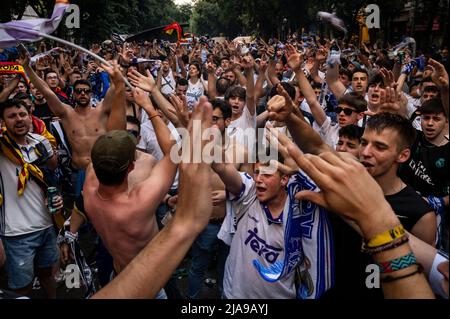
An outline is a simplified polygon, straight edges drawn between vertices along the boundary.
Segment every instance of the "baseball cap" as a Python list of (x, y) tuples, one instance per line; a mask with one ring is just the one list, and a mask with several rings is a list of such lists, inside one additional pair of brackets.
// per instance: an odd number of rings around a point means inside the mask
[(123, 130), (113, 130), (99, 137), (92, 148), (91, 157), (95, 171), (101, 171), (104, 173), (109, 173), (113, 174), (125, 171), (135, 159), (136, 146), (137, 142), (134, 136)]

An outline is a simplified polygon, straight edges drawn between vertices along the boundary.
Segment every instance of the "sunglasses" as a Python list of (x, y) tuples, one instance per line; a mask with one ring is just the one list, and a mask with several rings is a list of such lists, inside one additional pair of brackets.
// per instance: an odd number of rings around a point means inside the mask
[(81, 88), (76, 88), (78, 89), (74, 89), (74, 91), (76, 94), (80, 94), (84, 93), (87, 94), (91, 93), (91, 89)]
[(348, 108), (336, 107), (335, 109), (335, 113), (338, 114), (339, 114), (343, 111), (345, 115), (350, 116), (354, 111), (355, 113), (357, 112), (352, 109)]

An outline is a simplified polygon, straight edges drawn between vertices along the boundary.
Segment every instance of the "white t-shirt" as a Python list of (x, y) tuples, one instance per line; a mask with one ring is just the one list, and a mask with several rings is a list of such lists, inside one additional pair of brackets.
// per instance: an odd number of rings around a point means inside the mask
[(231, 122), (226, 131), (228, 136), (231, 138), (235, 138), (237, 143), (243, 145), (247, 150), (249, 145), (256, 145), (256, 113), (251, 115), (247, 107), (244, 107), (243, 114), (237, 119)]
[[(46, 229), (53, 226), (50, 214), (47, 209), (44, 203), (45, 193), (32, 177), (27, 180), (23, 195), (19, 196), (17, 191), (18, 177), (22, 167), (13, 163), (0, 152), (0, 190), (3, 197), (3, 202), (0, 208), (0, 234), (6, 236), (15, 236), (27, 234)], [(27, 139), (29, 145), (21, 146), (23, 157), (26, 162), (30, 163), (38, 158), (34, 146), (42, 142), (50, 155), (54, 154), (52, 148), (48, 140), (41, 136), (36, 134), (29, 133)]]
[(204, 86), (202, 80), (203, 79), (199, 79), (196, 84), (193, 84), (190, 80), (188, 83), (188, 88), (186, 94), (186, 98), (189, 111), (193, 110), (195, 105), (199, 100), (202, 95), (204, 95)]
[(284, 299), (296, 299), (296, 292), (293, 273), (274, 283), (269, 283), (264, 280), (253, 265), (253, 260), (257, 259), (265, 266), (273, 264), (277, 261), (284, 260), (284, 229), (282, 224), (269, 223), (260, 202), (256, 199), (256, 186), (252, 178), (247, 173), (240, 173), (245, 188), (242, 195), (237, 197), (231, 195), (229, 198), (232, 202), (235, 219), (239, 221), (231, 243), (230, 252), (225, 265), (223, 289), (227, 299), (265, 299), (269, 298)]
[(313, 128), (317, 131), (318, 131), (323, 141), (334, 149), (335, 149), (339, 139), (339, 131), (340, 127), (338, 123), (334, 123), (332, 122), (330, 117), (327, 116), (325, 121), (324, 122), (320, 128), (315, 120), (313, 124)]
[[(229, 211), (227, 202), (227, 215), (224, 223), (231, 224), (228, 219), (233, 219), (231, 229), (221, 231), (221, 237), (226, 237), (227, 241), (231, 240), (230, 252), (225, 265), (224, 280), (223, 286), (225, 296), (229, 299), (239, 298), (262, 299), (272, 298), (281, 299), (290, 299), (298, 297), (302, 299), (312, 299), (319, 298), (325, 291), (331, 287), (333, 280), (332, 276), (333, 272), (332, 239), (330, 226), (326, 210), (308, 201), (298, 201), (294, 199), (295, 194), (302, 190), (321, 191), (303, 172), (299, 172), (291, 177), (287, 186), (288, 192), (282, 216), (274, 222), (272, 217), (267, 214), (256, 196), (256, 189), (254, 180), (246, 173), (240, 173), (243, 186), (240, 194), (236, 196), (228, 195)], [(301, 286), (297, 293), (294, 281), (295, 270), (274, 282), (267, 282), (261, 276), (254, 265), (255, 261), (264, 268), (269, 269), (283, 262), (285, 258), (285, 229), (283, 225), (289, 222), (288, 215), (292, 211), (292, 218), (300, 218), (296, 223), (301, 229), (301, 244), (295, 251), (291, 251), (291, 256), (302, 256), (303, 263), (297, 266), (302, 278)], [(297, 240), (292, 237), (288, 240)]]
[(172, 70), (169, 70), (169, 73), (167, 77), (165, 77), (162, 73), (161, 78), (161, 92), (166, 95), (172, 94), (175, 92), (176, 82), (174, 78)]
[[(140, 133), (141, 137), (140, 141), (136, 147), (140, 149), (145, 150), (145, 152), (154, 156), (157, 161), (159, 161), (164, 157), (164, 153), (159, 145), (154, 128), (150, 120), (141, 125), (141, 129)], [(171, 133), (172, 138), (180, 145), (181, 141), (181, 137), (173, 124), (170, 121), (167, 125)], [(178, 169), (177, 171), (174, 182), (172, 185), (171, 189), (177, 189), (178, 185)]]

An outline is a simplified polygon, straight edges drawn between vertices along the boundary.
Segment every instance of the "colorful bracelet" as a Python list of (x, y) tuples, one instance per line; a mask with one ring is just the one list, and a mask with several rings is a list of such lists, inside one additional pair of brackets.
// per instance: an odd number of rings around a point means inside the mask
[(363, 240), (361, 251), (367, 253), (371, 255), (381, 252), (396, 248), (408, 242), (409, 238), (407, 234), (405, 234), (405, 235), (385, 245), (372, 248), (368, 248)]
[(370, 248), (372, 248), (382, 246), (387, 244), (398, 238), (402, 237), (407, 233), (401, 224), (397, 226), (380, 234), (377, 235), (373, 238), (367, 242), (366, 246)]
[(381, 274), (382, 273), (390, 273), (403, 269), (407, 268), (413, 265), (417, 264), (417, 260), (413, 252), (409, 252), (407, 255), (394, 259), (385, 262), (375, 263), (379, 266)]

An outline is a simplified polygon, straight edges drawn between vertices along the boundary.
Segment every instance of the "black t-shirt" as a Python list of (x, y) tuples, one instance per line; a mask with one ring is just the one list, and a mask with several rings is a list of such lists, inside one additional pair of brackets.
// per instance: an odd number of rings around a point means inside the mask
[[(383, 299), (383, 294), (381, 288), (368, 288), (365, 281), (372, 272), (366, 272), (367, 265), (374, 263), (371, 256), (361, 251), (362, 239), (360, 235), (337, 215), (333, 214), (329, 214), (330, 220), (332, 225), (334, 253), (334, 285), (323, 297), (324, 300), (343, 299), (362, 299), (366, 300), (379, 299)], [(410, 231), (419, 219), (425, 214), (433, 210), (411, 187), (408, 186), (396, 194), (385, 197), (399, 218), (406, 230)]]
[(418, 221), (427, 213), (433, 210), (425, 200), (410, 186), (407, 186), (399, 192), (393, 195), (384, 196), (391, 206), (397, 216), (404, 227), (409, 233), (411, 230)]
[(416, 140), (411, 149), (411, 156), (408, 161), (401, 165), (398, 175), (402, 180), (424, 196), (432, 195), (442, 197), (449, 194), (449, 168), (448, 161), (450, 156), (449, 151), (449, 144), (441, 146), (437, 146), (430, 143), (425, 139), (423, 132), (418, 131), (418, 135)]
[(35, 108), (33, 114), (35, 116), (43, 120), (47, 128), (49, 128), (51, 124), (51, 120), (54, 116), (53, 112), (50, 109), (47, 103), (46, 101), (46, 103), (39, 105), (35, 104)]

